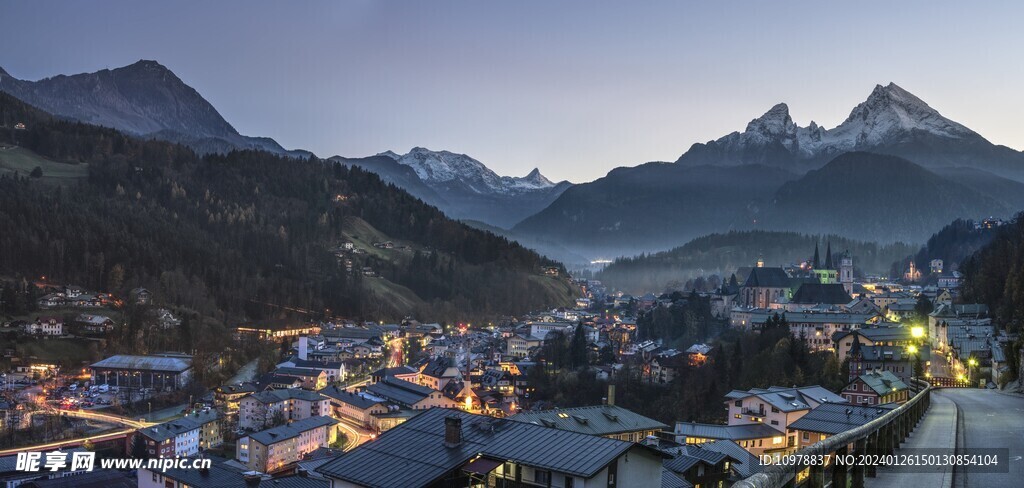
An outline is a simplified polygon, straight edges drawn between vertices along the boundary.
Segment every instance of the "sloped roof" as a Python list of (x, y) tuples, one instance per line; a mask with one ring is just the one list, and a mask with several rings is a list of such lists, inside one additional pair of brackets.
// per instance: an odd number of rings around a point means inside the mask
[(881, 396), (894, 391), (904, 390), (909, 389), (907, 385), (890, 371), (883, 371), (875, 370), (861, 375), (857, 378), (867, 385), (877, 394)]
[[(509, 460), (526, 465), (587, 478), (594, 476), (609, 463), (633, 448), (651, 449), (633, 443), (538, 426), (527, 423), (476, 415), (453, 409), (430, 409), (386, 432), (372, 442), (364, 444), (318, 469), (324, 475), (369, 487), (400, 487), (412, 488), (426, 486), (478, 456), (498, 460)], [(445, 417), (458, 418), (461, 422), (462, 442), (454, 447), (444, 447)]]
[(787, 412), (811, 409), (810, 403), (845, 403), (846, 399), (820, 386), (815, 385), (806, 387), (790, 388), (772, 386), (767, 389), (733, 390), (726, 395), (726, 399), (738, 399), (756, 396), (783, 412)]
[(510, 420), (575, 432), (601, 436), (646, 430), (667, 430), (670, 426), (615, 405), (597, 405), (535, 412), (531, 411), (522, 412), (509, 417)]
[(661, 488), (693, 488), (693, 485), (666, 468), (662, 468), (661, 475)]
[(711, 439), (738, 440), (757, 439), (785, 435), (782, 431), (762, 423), (735, 425), (703, 424), (692, 422), (677, 422), (675, 430), (675, 434), (683, 436)]
[(251, 439), (264, 445), (270, 445), (291, 438), (297, 437), (304, 432), (325, 426), (331, 426), (340, 422), (336, 419), (326, 416), (315, 416), (293, 422), (261, 431), (250, 435)]
[(431, 388), (419, 385), (395, 378), (387, 377), (378, 382), (367, 386), (366, 390), (375, 396), (382, 397), (395, 402), (407, 405), (413, 405), (426, 398), (435, 391)]
[(729, 456), (735, 461), (731, 464), (739, 476), (745, 478), (761, 472), (763, 468), (758, 458), (735, 442), (731, 440), (716, 440), (691, 446), (701, 449), (720, 452)]
[(756, 267), (751, 270), (743, 286), (748, 287), (789, 288), (791, 284), (789, 275), (781, 268), (775, 267)]
[(827, 403), (818, 406), (787, 427), (793, 429), (833, 435), (859, 427), (887, 413), (899, 405), (893, 404), (886, 404), (874, 406), (869, 406), (850, 404), (836, 404)]
[(219, 416), (218, 412), (211, 410), (211, 411), (194, 415), (189, 415), (139, 430), (139, 433), (155, 441), (159, 442), (176, 437), (178, 435), (201, 428), (205, 424), (218, 420)]
[(316, 392), (295, 388), (289, 388), (285, 389), (267, 390), (249, 396), (248, 398), (252, 398), (265, 404), (270, 404), (293, 399), (308, 401), (319, 401), (327, 399), (322, 395)]
[(674, 459), (666, 460), (662, 463), (666, 468), (676, 473), (683, 473), (700, 462), (703, 462), (710, 465), (714, 465), (729, 457), (726, 453), (710, 450), (705, 450), (693, 445), (686, 445), (665, 451), (675, 455)]
[(836, 283), (802, 283), (792, 297), (789, 303), (800, 304), (823, 304), (842, 305), (849, 304), (852, 300), (842, 284)]
[(149, 356), (135, 355), (115, 355), (102, 360), (96, 363), (92, 364), (91, 368), (133, 370), (144, 370), (168, 372), (184, 372), (192, 367), (192, 357)]

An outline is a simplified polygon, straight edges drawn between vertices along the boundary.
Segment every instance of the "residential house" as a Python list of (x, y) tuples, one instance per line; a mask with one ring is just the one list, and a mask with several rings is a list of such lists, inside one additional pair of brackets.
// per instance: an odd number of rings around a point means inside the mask
[(263, 391), (247, 396), (239, 401), (239, 427), (248, 430), (259, 430), (273, 424), (275, 420), (284, 421), (302, 420), (307, 418), (331, 414), (331, 403), (329, 398), (316, 392), (300, 389), (280, 389)]
[(296, 464), (308, 453), (331, 445), (337, 438), (337, 428), (338, 420), (327, 416), (315, 416), (251, 434), (239, 439), (236, 446), (236, 459), (251, 470), (261, 473), (272, 473), (279, 472)]
[(333, 488), (392, 486), (410, 488), (437, 486), (473, 486), (487, 483), (496, 486), (547, 486), (570, 487), (599, 486), (661, 486), (662, 461), (667, 455), (651, 447), (633, 443), (452, 410), (435, 409), (425, 412), (386, 432), (371, 443), (365, 444), (319, 467), (317, 471), (330, 479)]
[(866, 372), (859, 376), (844, 388), (840, 394), (849, 402), (856, 405), (880, 405), (888, 403), (904, 403), (910, 398), (910, 390), (907, 384), (902, 381), (890, 371), (876, 371)]
[(840, 403), (825, 403), (816, 407), (791, 424), (788, 429), (790, 433), (795, 433), (798, 439), (798, 446), (802, 448), (843, 432), (860, 427), (884, 415), (899, 405), (895, 404), (886, 404), (870, 406)]
[(223, 436), (220, 429), (220, 413), (211, 410), (193, 415), (186, 415), (180, 418), (152, 426), (140, 429), (135, 432), (136, 438), (134, 442), (141, 442), (150, 457), (163, 458), (185, 457), (195, 455), (204, 450), (223, 444)]
[(274, 370), (274, 375), (277, 376), (291, 377), (300, 379), (301, 383), (300, 387), (305, 389), (314, 391), (322, 389), (327, 386), (327, 373), (322, 369), (314, 369), (283, 366)]
[(383, 414), (390, 411), (388, 404), (383, 398), (376, 397), (369, 393), (348, 391), (333, 385), (319, 392), (328, 397), (333, 408), (334, 417), (348, 420), (360, 424), (367, 428), (375, 428), (375, 414)]
[(545, 427), (633, 442), (642, 442), (650, 436), (657, 436), (660, 432), (670, 430), (669, 426), (662, 423), (613, 404), (600, 405), (540, 411), (523, 411), (508, 418), (520, 422), (526, 422)]
[(447, 397), (439, 390), (394, 378), (384, 378), (380, 381), (369, 385), (364, 390), (375, 397), (381, 398), (409, 409), (416, 410), (423, 410), (435, 408), (457, 408), (455, 401)]
[(63, 334), (63, 319), (59, 317), (49, 316), (40, 316), (33, 322), (26, 322), (24, 326), (25, 333), (36, 335), (55, 336), (59, 336)]

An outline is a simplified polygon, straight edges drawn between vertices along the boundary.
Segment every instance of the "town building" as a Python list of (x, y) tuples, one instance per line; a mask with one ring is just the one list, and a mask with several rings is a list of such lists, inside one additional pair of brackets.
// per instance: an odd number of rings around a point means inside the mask
[(633, 442), (642, 442), (649, 436), (657, 436), (660, 432), (670, 430), (669, 426), (662, 423), (613, 404), (600, 405), (540, 411), (525, 411), (513, 415), (508, 419), (520, 422), (526, 422), (546, 427)]
[(91, 379), (93, 384), (107, 384), (111, 386), (134, 388), (152, 388), (158, 391), (173, 390), (184, 388), (192, 381), (192, 356), (183, 354), (165, 353), (152, 355), (118, 355), (112, 356), (91, 365)]
[(138, 488), (330, 488), (328, 481), (322, 478), (306, 475), (276, 476), (255, 472), (238, 461), (212, 456), (206, 456), (211, 462), (210, 469), (172, 468), (166, 470), (145, 468), (145, 462), (136, 475)]
[(287, 319), (279, 319), (260, 322), (249, 323), (238, 325), (235, 329), (235, 337), (239, 340), (252, 340), (274, 342), (281, 342), (305, 335), (315, 335), (321, 333), (321, 328), (319, 324), (298, 321)]
[(281, 471), (296, 464), (307, 454), (317, 449), (327, 447), (336, 441), (338, 420), (327, 416), (315, 416), (251, 434), (239, 439), (236, 446), (236, 459), (251, 470), (261, 473), (273, 473)]
[(63, 319), (59, 317), (49, 316), (39, 316), (35, 321), (25, 322), (24, 329), (26, 333), (34, 335), (59, 336), (63, 334)]
[(213, 410), (190, 415), (152, 426), (136, 430), (134, 442), (141, 442), (148, 456), (159, 458), (167, 458), (192, 456), (212, 447), (217, 447), (223, 444), (223, 435), (220, 428), (220, 414)]
[(384, 399), (390, 402), (412, 410), (422, 410), (436, 408), (457, 408), (458, 404), (453, 400), (447, 397), (439, 390), (394, 378), (383, 378), (381, 381), (368, 385), (364, 391), (375, 397)]
[(376, 428), (376, 415), (387, 413), (391, 411), (386, 401), (382, 398), (376, 397), (366, 392), (358, 392), (348, 391), (335, 386), (331, 386), (318, 392), (328, 397), (333, 408), (334, 417), (357, 423), (367, 428)]
[(887, 404), (871, 406), (837, 403), (825, 403), (816, 407), (791, 424), (788, 429), (791, 433), (795, 433), (798, 439), (798, 446), (802, 448), (820, 441), (837, 434), (860, 427), (884, 415), (899, 405), (893, 404)]
[(555, 486), (561, 487), (616, 486), (622, 487), (661, 486), (662, 462), (668, 455), (649, 446), (519, 422), (451, 410), (434, 409), (421, 414), (383, 434), (371, 443), (365, 444), (319, 467), (317, 471), (330, 479), (333, 488), (394, 486), (408, 488), (439, 486)]
[(331, 415), (331, 406), (329, 398), (316, 392), (299, 389), (282, 389), (258, 392), (241, 399), (239, 403), (239, 428), (249, 430), (260, 430), (279, 421), (283, 422), (299, 420), (324, 415)]
[(902, 381), (892, 373), (888, 371), (876, 371), (866, 372), (859, 376), (844, 388), (841, 393), (845, 400), (856, 405), (880, 405), (888, 403), (904, 403), (910, 398), (910, 390), (907, 384)]

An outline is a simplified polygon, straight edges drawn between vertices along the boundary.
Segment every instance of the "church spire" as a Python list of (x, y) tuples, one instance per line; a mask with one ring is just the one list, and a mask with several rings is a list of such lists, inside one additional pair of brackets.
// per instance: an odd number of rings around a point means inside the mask
[(812, 269), (819, 269), (819, 247), (817, 242), (816, 241), (812, 265)]
[(828, 270), (834, 269), (831, 252), (831, 248), (830, 241), (828, 241), (826, 254), (825, 261), (825, 269), (830, 269)]

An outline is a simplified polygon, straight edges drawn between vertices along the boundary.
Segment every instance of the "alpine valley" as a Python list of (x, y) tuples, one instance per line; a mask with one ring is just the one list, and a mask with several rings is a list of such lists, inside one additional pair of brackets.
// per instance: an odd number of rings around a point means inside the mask
[[(842, 123), (828, 130), (814, 122), (802, 127), (793, 121), (786, 104), (778, 103), (743, 129), (705, 143), (694, 144), (674, 162), (654, 162), (616, 169), (589, 183), (552, 182), (536, 168), (523, 177), (501, 176), (467, 154), (416, 147), (403, 154), (389, 151), (366, 157), (334, 156), (325, 161), (366, 170), (459, 221), (517, 241), (575, 269), (597, 258), (634, 255), (676, 248), (698, 237), (737, 231), (783, 231), (834, 236), (868, 242), (922, 244), (932, 233), (956, 218), (1010, 217), (1024, 207), (1024, 153), (992, 143), (965, 126), (947, 118), (909, 91), (892, 83), (876, 86)], [(310, 158), (310, 152), (285, 149), (271, 138), (242, 136), (193, 88), (156, 61), (141, 61), (121, 68), (33, 81), (20, 80), (0, 69), (0, 90), (58, 117), (113, 128), (136, 137), (181, 143), (202, 154), (223, 154), (237, 150), (261, 150), (282, 156)]]

